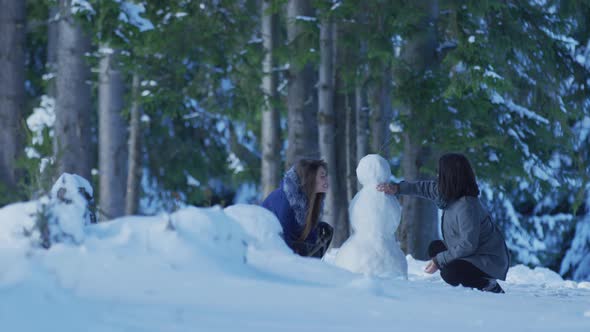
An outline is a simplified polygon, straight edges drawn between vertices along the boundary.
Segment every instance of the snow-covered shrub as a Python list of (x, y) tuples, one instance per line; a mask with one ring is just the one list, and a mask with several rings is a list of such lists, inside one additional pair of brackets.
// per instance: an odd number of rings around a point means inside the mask
[(577, 222), (573, 240), (572, 239), (571, 245), (567, 251), (560, 267), (560, 274), (565, 277), (571, 278), (577, 281), (590, 281), (590, 184), (586, 190), (586, 200), (585, 207), (586, 211)]
[(541, 200), (536, 202), (518, 190), (506, 192), (499, 190), (493, 190), (484, 183), (481, 187), (484, 193), (482, 197), (495, 221), (503, 231), (508, 248), (511, 254), (511, 265), (524, 264), (530, 266), (542, 266), (558, 271), (561, 260), (571, 237), (574, 216), (564, 204), (564, 196), (558, 192), (549, 193)]
[(34, 240), (39, 245), (45, 248), (49, 248), (53, 243), (62, 242), (80, 244), (84, 239), (84, 227), (89, 224), (96, 223), (96, 216), (94, 210), (93, 190), (88, 181), (80, 176), (74, 174), (64, 173), (59, 178), (53, 186), (50, 193), (49, 197), (44, 197), (39, 200), (39, 204), (35, 218), (35, 223), (32, 229), (26, 231)]

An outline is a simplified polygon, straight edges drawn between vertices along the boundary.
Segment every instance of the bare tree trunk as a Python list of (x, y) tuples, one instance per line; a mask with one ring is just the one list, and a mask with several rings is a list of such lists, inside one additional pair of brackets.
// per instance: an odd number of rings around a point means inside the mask
[[(437, 209), (433, 203), (424, 199), (413, 197), (403, 197), (402, 205), (403, 209), (402, 221), (398, 233), (402, 248), (409, 254), (418, 259), (428, 259), (427, 252), (428, 243), (437, 237)], [(407, 43), (401, 55), (406, 65), (410, 66), (411, 70), (415, 72), (422, 72), (436, 64), (436, 32), (434, 23), (438, 14), (438, 5), (436, 0), (422, 3), (424, 10), (430, 14), (423, 24), (425, 28), (415, 34)], [(404, 151), (402, 163), (402, 170), (405, 179), (409, 181), (424, 179), (419, 170), (429, 157), (428, 148), (421, 145), (423, 134), (419, 132), (404, 132)], [(417, 105), (403, 105), (402, 110), (412, 121), (419, 121), (420, 115)]]
[(392, 82), (391, 65), (386, 64), (383, 71), (383, 76), (380, 88), (379, 104), (381, 116), (381, 124), (378, 130), (380, 131), (382, 136), (381, 149), (380, 153), (384, 158), (389, 160), (391, 157), (391, 132), (389, 128), (393, 118), (392, 99), (391, 95), (392, 93)]
[(125, 200), (127, 168), (126, 123), (122, 116), (122, 112), (124, 105), (124, 95), (125, 89), (122, 76), (116, 64), (116, 55), (105, 44), (101, 49), (105, 52), (100, 61), (98, 97), (99, 125), (99, 177), (100, 192), (99, 203), (103, 221), (125, 215)]
[(91, 178), (91, 147), (90, 116), (92, 109), (91, 103), (90, 70), (85, 58), (86, 53), (90, 51), (90, 40), (81, 27), (70, 14), (71, 10), (71, 0), (59, 0), (60, 20), (58, 25), (57, 68), (56, 87), (57, 93), (55, 114), (56, 112), (55, 131), (56, 149), (55, 153), (59, 172), (75, 173), (87, 179)]
[(321, 22), (320, 31), (320, 56), (319, 79), (319, 86), (318, 95), (319, 105), (318, 115), (319, 145), (321, 156), (327, 163), (329, 178), (329, 187), (324, 208), (324, 218), (330, 225), (335, 226), (340, 212), (337, 207), (337, 203), (340, 187), (341, 180), (337, 175), (335, 112), (334, 105), (334, 74), (333, 53), (334, 49), (333, 40), (333, 24), (330, 19), (326, 19)]
[(129, 150), (128, 169), (126, 188), (126, 197), (125, 214), (129, 215), (138, 214), (140, 181), (142, 169), (141, 168), (141, 136), (140, 115), (141, 111), (139, 103), (139, 76), (134, 73), (132, 84), (132, 103), (130, 111), (130, 124), (128, 150)]
[(378, 69), (382, 74), (379, 81), (370, 89), (371, 107), (371, 115), (370, 119), (371, 127), (371, 148), (372, 152), (382, 155), (384, 158), (389, 159), (388, 134), (388, 127), (391, 121), (391, 100), (390, 96), (391, 90), (391, 76), (387, 67)]
[(47, 95), (52, 98), (56, 98), (56, 81), (55, 77), (56, 73), (57, 55), (58, 29), (59, 12), (59, 8), (55, 6), (51, 6), (49, 9), (49, 15), (47, 31), (47, 47), (46, 74), (50, 77), (47, 83)]
[(381, 129), (383, 120), (382, 109), (380, 106), (380, 94), (381, 88), (380, 83), (374, 83), (370, 86), (369, 90), (370, 110), (370, 147), (371, 153), (379, 154), (381, 151), (381, 147), (383, 140), (384, 135)]
[[(307, 63), (303, 68), (297, 68), (294, 60), (290, 61), (288, 91), (287, 99), (288, 117), (288, 143), (286, 155), (286, 167), (288, 168), (298, 159), (303, 157), (310, 158), (317, 158), (319, 155), (317, 118), (316, 105), (316, 98), (314, 91), (315, 77), (312, 65)], [(289, 0), (287, 6), (287, 27), (288, 43), (292, 49), (292, 53), (300, 52), (305, 49), (306, 45), (299, 38), (302, 32), (301, 24), (297, 18), (313, 15), (313, 11), (308, 0)]]
[(356, 159), (357, 164), (362, 158), (368, 154), (369, 134), (369, 120), (368, 107), (366, 107), (362, 84), (358, 81), (355, 87), (356, 128)]
[[(334, 220), (334, 234), (331, 247), (339, 247), (349, 238), (349, 227), (348, 206), (347, 193), (345, 184), (347, 175), (347, 147), (340, 142), (346, 142), (346, 125), (345, 121), (334, 121), (335, 133), (333, 148), (336, 154), (335, 171), (331, 174), (331, 178), (336, 178), (334, 182), (338, 185), (333, 192), (334, 200), (334, 208), (336, 212)], [(349, 64), (346, 52), (339, 42), (340, 30), (335, 23), (332, 29), (332, 39), (333, 51), (332, 55), (333, 87), (333, 111), (335, 119), (345, 119), (346, 115), (346, 95), (343, 93), (344, 87), (341, 70)]]
[(17, 183), (16, 162), (22, 148), (22, 138), (20, 121), (23, 115), (24, 107), (25, 31), (25, 1), (0, 0), (0, 121), (0, 184), (5, 185), (10, 192), (14, 192)]
[(278, 30), (278, 14), (267, 12), (271, 9), (271, 4), (269, 0), (264, 0), (262, 4), (262, 26), (263, 46), (265, 51), (265, 55), (263, 63), (263, 75), (262, 89), (265, 96), (265, 103), (263, 107), (262, 118), (262, 146), (261, 185), (264, 198), (279, 185), (280, 179), (280, 115), (277, 105), (278, 100), (277, 87), (278, 77), (277, 73), (274, 69), (275, 65), (274, 58), (274, 50), (277, 44)]
[[(348, 238), (350, 234), (348, 210), (349, 201), (347, 199), (347, 193), (344, 185), (340, 185), (335, 193), (335, 208), (338, 213), (334, 226), (334, 233), (332, 247), (340, 247)], [(346, 145), (338, 142), (345, 142), (346, 129), (346, 125), (344, 121), (338, 121), (336, 124), (335, 150), (336, 148), (336, 174), (335, 172), (336, 182), (345, 183), (342, 179), (346, 179), (347, 173), (346, 164), (348, 157), (346, 154), (347, 150)], [(346, 115), (346, 95), (342, 93), (344, 84), (340, 74), (337, 70), (334, 88), (334, 106), (336, 119), (344, 119)], [(346, 59), (343, 59), (341, 66), (346, 66)], [(342, 56), (337, 57), (342, 59)]]
[(356, 111), (355, 98), (354, 94), (347, 94), (346, 97), (345, 119), (346, 123), (345, 137), (346, 161), (346, 184), (347, 202), (351, 201), (357, 191), (357, 186), (356, 167), (357, 163), (356, 144)]
[[(398, 231), (398, 238), (404, 251), (410, 254), (415, 258), (424, 260), (428, 259), (427, 250), (429, 242), (437, 238), (437, 225), (438, 211), (435, 205), (429, 200), (415, 197), (404, 196), (402, 201), (403, 211), (402, 222)], [(404, 133), (404, 153), (402, 161), (402, 170), (406, 181), (426, 180), (425, 175), (420, 173), (420, 169), (430, 156), (427, 150), (421, 147), (421, 139), (413, 137), (408, 133)]]

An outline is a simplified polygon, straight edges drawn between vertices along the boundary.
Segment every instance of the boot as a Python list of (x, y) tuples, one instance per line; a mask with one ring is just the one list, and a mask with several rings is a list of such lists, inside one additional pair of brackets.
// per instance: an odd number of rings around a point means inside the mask
[(489, 280), (488, 284), (481, 290), (483, 291), (495, 293), (505, 293), (505, 292), (497, 281), (496, 279), (489, 279)]

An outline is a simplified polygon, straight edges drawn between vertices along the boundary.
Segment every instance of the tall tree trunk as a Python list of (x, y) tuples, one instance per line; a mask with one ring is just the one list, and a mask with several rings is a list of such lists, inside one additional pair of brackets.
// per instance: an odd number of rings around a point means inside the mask
[(47, 82), (47, 95), (52, 98), (56, 98), (56, 81), (55, 77), (57, 69), (57, 54), (58, 32), (59, 8), (55, 6), (51, 6), (49, 9), (49, 16), (47, 30), (47, 47), (46, 74), (50, 77)]
[(347, 203), (351, 201), (357, 191), (357, 186), (356, 167), (357, 163), (356, 144), (356, 109), (354, 92), (346, 95), (345, 119), (346, 123), (345, 134), (345, 142), (346, 180)]
[(389, 148), (388, 127), (391, 121), (391, 116), (392, 112), (391, 107), (391, 78), (390, 71), (386, 65), (378, 69), (381, 74), (379, 80), (375, 82), (370, 90), (371, 106), (371, 115), (370, 119), (371, 127), (371, 151), (381, 155), (387, 159), (390, 157)]
[(338, 178), (336, 152), (336, 137), (334, 99), (334, 74), (333, 53), (334, 49), (333, 40), (333, 24), (330, 19), (325, 19), (321, 22), (320, 29), (320, 56), (318, 97), (319, 103), (318, 117), (319, 145), (321, 156), (327, 163), (329, 178), (329, 189), (327, 193), (324, 209), (324, 215), (325, 221), (334, 226), (336, 225), (340, 212), (337, 207), (338, 197), (342, 181)]
[[(416, 259), (427, 259), (427, 247), (429, 242), (437, 237), (437, 209), (433, 203), (424, 199), (405, 196), (402, 202), (403, 211), (402, 222), (398, 233), (402, 247)], [(423, 9), (428, 14), (422, 25), (423, 29), (411, 36), (401, 54), (402, 58), (407, 66), (414, 72), (421, 73), (436, 65), (436, 36), (435, 23), (438, 13), (438, 5), (436, 0), (422, 3)], [(410, 181), (419, 180), (424, 178), (420, 173), (420, 169), (429, 157), (428, 147), (422, 146), (423, 134), (417, 131), (409, 132), (405, 131), (404, 136), (404, 148), (402, 164), (402, 169), (405, 180)], [(409, 121), (416, 122), (420, 120), (420, 110), (418, 105), (407, 104), (402, 106), (402, 111), (409, 117)]]
[(381, 114), (382, 120), (379, 129), (382, 135), (381, 152), (380, 154), (385, 158), (389, 160), (391, 157), (391, 132), (389, 128), (393, 118), (392, 97), (392, 73), (390, 64), (386, 64), (384, 67), (380, 93), (379, 106), (381, 110)]
[(138, 75), (134, 73), (132, 83), (132, 103), (130, 111), (130, 123), (128, 149), (129, 150), (128, 169), (126, 188), (126, 196), (125, 215), (138, 214), (140, 181), (142, 169), (141, 168), (141, 134), (140, 117), (141, 109), (139, 103), (139, 96), (140, 80)]
[(362, 158), (368, 154), (369, 138), (369, 120), (368, 107), (365, 106), (365, 98), (363, 92), (363, 87), (361, 82), (357, 82), (355, 88), (355, 97), (356, 121), (355, 119), (356, 127), (356, 160), (357, 164)]
[(16, 160), (22, 149), (22, 138), (20, 121), (24, 111), (24, 106), (25, 32), (25, 1), (0, 0), (0, 121), (0, 184), (4, 185), (13, 194), (17, 184), (16, 165)]
[[(312, 64), (307, 64), (298, 69), (293, 58), (290, 62), (287, 102), (288, 114), (288, 143), (286, 155), (286, 167), (289, 168), (298, 158), (317, 158), (319, 154), (316, 104), (316, 98), (314, 88), (316, 77), (314, 73)], [(289, 0), (287, 6), (287, 35), (292, 54), (304, 52), (309, 45), (306, 46), (300, 37), (303, 29), (298, 18), (314, 15), (309, 0)]]
[(277, 44), (278, 30), (278, 14), (274, 13), (269, 13), (271, 6), (271, 0), (264, 0), (262, 3), (262, 30), (263, 44), (265, 55), (263, 62), (263, 76), (262, 89), (264, 94), (265, 100), (262, 113), (262, 146), (261, 185), (264, 198), (279, 185), (280, 179), (280, 114), (277, 107), (278, 99), (277, 88), (278, 76), (275, 68), (274, 54), (274, 50)]
[(59, 0), (60, 19), (58, 26), (57, 67), (56, 87), (57, 93), (56, 99), (55, 144), (56, 149), (55, 153), (59, 172), (75, 173), (87, 179), (91, 178), (91, 146), (90, 117), (92, 109), (91, 100), (91, 88), (89, 83), (90, 71), (85, 56), (90, 50), (90, 40), (81, 27), (71, 15), (71, 0)]
[(371, 153), (379, 154), (381, 151), (381, 147), (383, 140), (383, 133), (381, 129), (382, 127), (382, 109), (380, 106), (380, 82), (373, 82), (369, 88), (368, 92), (369, 96), (370, 114), (370, 149)]
[(122, 116), (125, 88), (122, 76), (117, 66), (116, 54), (104, 44), (101, 48), (105, 52), (100, 60), (98, 98), (99, 124), (99, 178), (100, 192), (99, 205), (103, 219), (113, 219), (125, 214), (125, 203), (127, 168), (126, 123)]
[[(333, 221), (334, 230), (334, 234), (331, 246), (336, 248), (341, 246), (349, 237), (349, 227), (348, 204), (346, 187), (347, 167), (347, 146), (341, 142), (346, 142), (346, 121), (334, 121), (334, 127), (333, 148), (335, 151), (335, 170), (330, 176), (337, 187), (335, 187), (333, 192), (335, 216)], [(346, 119), (346, 98), (344, 84), (341, 71), (349, 65), (347, 52), (339, 41), (340, 31), (338, 25), (334, 24), (332, 30), (332, 45), (333, 51), (332, 56), (333, 86), (333, 115), (335, 119)]]
[[(430, 201), (426, 199), (408, 196), (404, 196), (402, 201), (403, 211), (402, 222), (399, 228), (398, 237), (403, 250), (417, 259), (428, 259), (427, 250), (429, 242), (437, 238), (437, 225), (438, 211), (435, 205)], [(404, 153), (402, 161), (402, 169), (405, 181), (427, 180), (426, 176), (420, 173), (420, 169), (429, 157), (428, 149), (421, 147), (421, 139), (414, 137), (408, 133), (404, 133)]]
[[(332, 247), (340, 247), (348, 238), (350, 234), (348, 208), (349, 202), (347, 198), (347, 192), (345, 186), (346, 181), (341, 180), (346, 179), (347, 173), (346, 163), (348, 158), (346, 145), (338, 142), (345, 142), (346, 129), (346, 125), (344, 121), (337, 121), (336, 126), (335, 141), (339, 144), (335, 144), (336, 154), (336, 173), (330, 177), (335, 178), (335, 182), (342, 183), (337, 189), (335, 193), (335, 208), (338, 213), (334, 226), (334, 234)], [(339, 71), (337, 69), (334, 87), (334, 110), (336, 119), (344, 119), (346, 116), (346, 96), (343, 92), (345, 84)], [(341, 68), (346, 65), (346, 59), (343, 59), (343, 63), (339, 64)], [(342, 58), (340, 55), (338, 58)]]

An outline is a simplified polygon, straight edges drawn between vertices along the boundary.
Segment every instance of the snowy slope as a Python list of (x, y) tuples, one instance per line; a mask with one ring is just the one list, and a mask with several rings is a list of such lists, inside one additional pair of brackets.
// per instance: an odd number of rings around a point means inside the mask
[(10, 205), (0, 210), (0, 331), (344, 331), (463, 331), (469, 329), (480, 331), (590, 331), (590, 283), (563, 281), (557, 274), (545, 269), (532, 269), (522, 266), (511, 267), (507, 282), (501, 284), (507, 293), (502, 295), (446, 286), (437, 275), (431, 276), (422, 272), (425, 263), (408, 258), (410, 279), (378, 279), (354, 274), (319, 260), (303, 258), (291, 254), (279, 237), (280, 227), (273, 215), (256, 206), (237, 205), (223, 210), (218, 208), (202, 209), (190, 207), (169, 215), (153, 217), (125, 217), (103, 224), (86, 226), (84, 243), (79, 244), (55, 244), (48, 250), (32, 248), (29, 239), (23, 235), (22, 228), (32, 225), (37, 202)]

